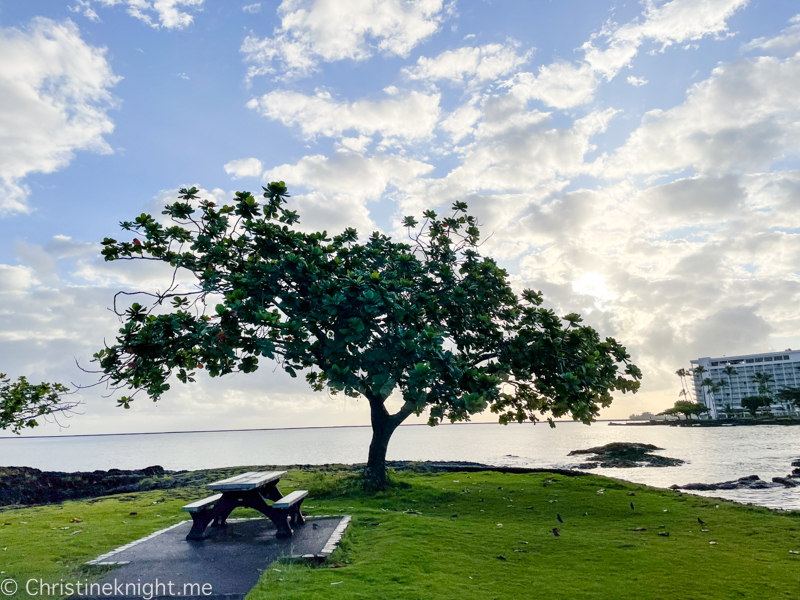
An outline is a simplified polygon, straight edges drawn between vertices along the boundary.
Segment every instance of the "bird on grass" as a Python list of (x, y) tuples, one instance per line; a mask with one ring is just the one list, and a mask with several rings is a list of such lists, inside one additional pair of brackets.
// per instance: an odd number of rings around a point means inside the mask
[(564, 522), (561, 516), (557, 512), (557, 519), (559, 523), (563, 523)]
[(630, 502), (630, 506), (631, 510), (635, 510), (635, 507), (633, 502)]
[(553, 535), (556, 537), (560, 537), (559, 529), (557, 528), (553, 528), (552, 531)]
[(706, 524), (702, 519), (698, 517), (697, 519), (699, 524), (703, 525), (705, 526)]

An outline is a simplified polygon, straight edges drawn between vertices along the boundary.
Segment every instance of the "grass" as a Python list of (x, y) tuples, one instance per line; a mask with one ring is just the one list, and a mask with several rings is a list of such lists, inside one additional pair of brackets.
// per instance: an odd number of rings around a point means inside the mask
[[(338, 550), (318, 567), (285, 561), (268, 569), (247, 600), (290, 599), (483, 599), (508, 598), (577, 599), (757, 599), (800, 598), (800, 556), (788, 551), (800, 551), (800, 513), (776, 513), (765, 509), (622, 482), (596, 476), (572, 477), (546, 474), (452, 473), (397, 473), (391, 491), (365, 495), (349, 472), (291, 471), (282, 481), (283, 492), (297, 487), (311, 490), (305, 504), (311, 514), (352, 514), (354, 518)], [(20, 582), (34, 577), (49, 581), (79, 577), (95, 580), (104, 572), (80, 565), (100, 554), (185, 518), (179, 507), (205, 493), (198, 488), (183, 488), (47, 506), (7, 510), (0, 513), (0, 536), (0, 568)]]

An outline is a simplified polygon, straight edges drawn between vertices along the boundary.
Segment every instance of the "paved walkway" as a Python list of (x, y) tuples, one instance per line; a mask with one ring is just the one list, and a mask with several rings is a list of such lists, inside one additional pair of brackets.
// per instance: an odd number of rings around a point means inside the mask
[(90, 561), (90, 564), (115, 564), (120, 565), (99, 582), (100, 587), (93, 586), (85, 598), (103, 598), (107, 600), (119, 600), (123, 598), (201, 598), (205, 600), (222, 597), (231, 600), (242, 598), (255, 585), (263, 571), (278, 558), (289, 557), (320, 559), (331, 553), (351, 518), (338, 516), (326, 518), (306, 518), (306, 524), (295, 529), (293, 537), (286, 539), (276, 539), (274, 525), (267, 519), (231, 519), (225, 528), (209, 527), (210, 536), (204, 540), (188, 542), (185, 538), (191, 526), (190, 520), (147, 537)]

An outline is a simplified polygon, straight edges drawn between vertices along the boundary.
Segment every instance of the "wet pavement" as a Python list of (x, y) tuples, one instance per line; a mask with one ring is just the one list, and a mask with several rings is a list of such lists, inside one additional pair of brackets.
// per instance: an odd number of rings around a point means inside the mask
[(208, 527), (208, 537), (200, 541), (185, 541), (191, 525), (189, 520), (100, 556), (88, 564), (118, 566), (89, 590), (86, 595), (72, 598), (111, 598), (118, 600), (125, 598), (191, 598), (239, 600), (255, 585), (263, 571), (279, 558), (288, 557), (322, 560), (333, 550), (349, 521), (347, 516), (307, 518), (305, 524), (296, 528), (292, 538), (277, 539), (274, 525), (267, 519), (231, 519), (225, 528)]

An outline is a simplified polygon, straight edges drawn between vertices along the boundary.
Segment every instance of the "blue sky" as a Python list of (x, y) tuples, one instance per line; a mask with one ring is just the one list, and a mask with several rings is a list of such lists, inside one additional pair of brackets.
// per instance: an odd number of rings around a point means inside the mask
[[(145, 266), (101, 262), (98, 241), (119, 234), (118, 223), (144, 211), (158, 213), (182, 185), (196, 185), (220, 201), (274, 179), (287, 181), (304, 228), (335, 231), (354, 225), (363, 236), (376, 229), (401, 236), (400, 217), (465, 199), (492, 236), (483, 248), (509, 270), (515, 287), (540, 289), (556, 311), (583, 313), (590, 324), (625, 343), (646, 375), (639, 395), (618, 397), (605, 417), (666, 408), (678, 398), (677, 370), (696, 357), (799, 347), (800, 245), (800, 8), (783, 0), (557, 1), (364, 0), (360, 2), (294, 0), (235, 3), (210, 0), (80, 0), (0, 2), (0, 369), (14, 376), (88, 384), (92, 378), (78, 370), (119, 326), (107, 309), (115, 291), (158, 288), (165, 272)], [(60, 424), (80, 433), (368, 423), (366, 403), (314, 393), (270, 367), (256, 373), (177, 387), (157, 405), (143, 401), (124, 412), (96, 389), (83, 392), (83, 414)], [(52, 422), (36, 433), (58, 434), (60, 425)]]

